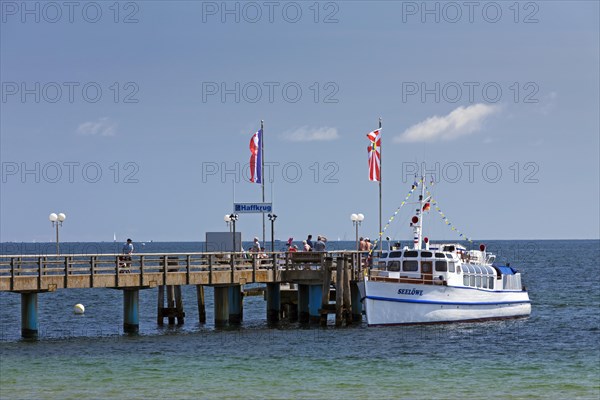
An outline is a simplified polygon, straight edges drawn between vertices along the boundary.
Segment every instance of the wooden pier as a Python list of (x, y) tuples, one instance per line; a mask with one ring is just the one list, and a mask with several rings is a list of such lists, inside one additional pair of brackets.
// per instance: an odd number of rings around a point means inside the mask
[[(328, 313), (336, 314), (336, 327), (362, 320), (361, 300), (356, 283), (362, 277), (361, 254), (354, 251), (327, 252), (267, 253), (264, 257), (250, 256), (246, 253), (143, 253), (126, 256), (115, 254), (25, 255), (0, 255), (0, 291), (21, 293), (21, 324), (23, 337), (36, 337), (38, 329), (38, 293), (75, 288), (111, 288), (123, 291), (123, 326), (125, 332), (137, 332), (139, 328), (139, 290), (158, 289), (157, 324), (163, 324), (166, 317), (169, 324), (183, 324), (185, 316), (181, 291), (181, 285), (196, 285), (200, 324), (206, 322), (204, 286), (214, 287), (214, 317), (216, 326), (241, 323), (243, 316), (243, 285), (255, 283), (266, 283), (266, 318), (269, 323), (277, 323), (284, 314), (289, 320), (326, 325)], [(286, 286), (282, 298), (282, 283)]]

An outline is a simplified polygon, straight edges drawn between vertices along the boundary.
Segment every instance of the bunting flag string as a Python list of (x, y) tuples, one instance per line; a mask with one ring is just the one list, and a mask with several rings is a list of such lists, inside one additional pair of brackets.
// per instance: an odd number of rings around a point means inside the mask
[(375, 241), (373, 246), (369, 252), (369, 257), (373, 251), (377, 246), (379, 242), (382, 238), (383, 234), (394, 220), (396, 216), (400, 210), (407, 202), (417, 188), (423, 181), (422, 178), (419, 182), (415, 181), (413, 184), (411, 189), (400, 205), (389, 219), (378, 237)]
[(440, 216), (446, 225), (451, 228), (451, 230), (456, 232), (459, 236), (460, 237), (469, 242), (472, 243), (473, 241), (472, 239), (468, 237), (464, 234), (450, 222), (448, 218), (440, 208), (438, 205), (436, 200), (434, 200), (430, 192), (428, 191), (427, 190), (427, 195), (428, 195), (431, 203)]

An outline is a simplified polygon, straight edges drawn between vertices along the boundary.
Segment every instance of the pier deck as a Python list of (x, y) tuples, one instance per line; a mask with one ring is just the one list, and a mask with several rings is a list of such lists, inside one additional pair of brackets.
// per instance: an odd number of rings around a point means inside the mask
[[(196, 285), (198, 289), (198, 301), (201, 323), (205, 322), (204, 299), (204, 286), (215, 287), (215, 323), (239, 323), (243, 314), (243, 285), (255, 283), (266, 283), (267, 317), (268, 322), (277, 322), (282, 314), (280, 283), (298, 284), (297, 301), (285, 303), (289, 314), (297, 316), (300, 320), (326, 323), (327, 313), (336, 312), (336, 325), (360, 318), (360, 295), (354, 295), (350, 306), (350, 282), (353, 282), (352, 293), (356, 293), (356, 282), (362, 275), (360, 254), (354, 251), (336, 251), (324, 253), (310, 252), (288, 253), (281, 252), (267, 253), (262, 257), (245, 253), (143, 253), (126, 256), (119, 254), (11, 255), (0, 255), (0, 292), (21, 293), (23, 336), (35, 336), (37, 332), (37, 294), (62, 289), (110, 288), (122, 290), (124, 294), (124, 327), (126, 331), (138, 331), (138, 291), (159, 287), (158, 323), (165, 316), (169, 317), (169, 324), (176, 318), (183, 323), (184, 316), (180, 285)], [(333, 289), (338, 295), (335, 305), (329, 304), (329, 293)], [(167, 295), (167, 304), (165, 308), (163, 297), (165, 287)]]

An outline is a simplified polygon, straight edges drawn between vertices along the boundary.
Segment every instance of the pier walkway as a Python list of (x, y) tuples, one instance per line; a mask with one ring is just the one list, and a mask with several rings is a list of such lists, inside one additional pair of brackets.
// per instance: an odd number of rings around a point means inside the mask
[[(276, 323), (284, 313), (293, 320), (326, 324), (327, 314), (336, 313), (336, 326), (361, 319), (361, 305), (356, 283), (362, 275), (360, 254), (354, 251), (336, 251), (327, 253), (311, 252), (285, 253), (281, 252), (267, 253), (262, 257), (245, 253), (141, 253), (125, 256), (118, 254), (10, 255), (0, 255), (0, 291), (21, 293), (21, 324), (23, 337), (35, 337), (38, 331), (37, 310), (38, 294), (63, 289), (113, 288), (123, 291), (124, 331), (136, 333), (139, 328), (139, 290), (158, 288), (157, 323), (162, 324), (163, 318), (168, 318), (169, 323), (183, 323), (184, 316), (181, 289), (181, 285), (197, 285), (200, 323), (205, 323), (204, 286), (214, 287), (215, 325), (240, 323), (243, 316), (243, 284), (266, 283), (267, 321)], [(286, 295), (282, 303), (281, 284), (286, 284)], [(167, 296), (166, 308), (164, 302), (165, 288)], [(336, 304), (329, 303), (332, 296)]]

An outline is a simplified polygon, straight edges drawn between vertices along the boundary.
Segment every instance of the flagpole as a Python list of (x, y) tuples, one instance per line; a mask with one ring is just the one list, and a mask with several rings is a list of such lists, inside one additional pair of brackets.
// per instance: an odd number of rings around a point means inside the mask
[[(265, 203), (265, 193), (264, 182), (266, 174), (264, 168), (264, 160), (265, 156), (264, 151), (264, 120), (261, 120), (261, 138), (260, 142), (261, 148), (261, 174), (262, 174), (261, 178), (262, 198), (262, 202)], [(262, 216), (262, 241), (264, 247), (265, 245), (265, 215), (263, 211)]]
[[(379, 243), (381, 243), (382, 233), (383, 235), (382, 228), (382, 146), (380, 142), (379, 151), (379, 174), (380, 172), (379, 181)], [(382, 138), (381, 127), (382, 129), (382, 120), (379, 116), (379, 124), (380, 134)]]

